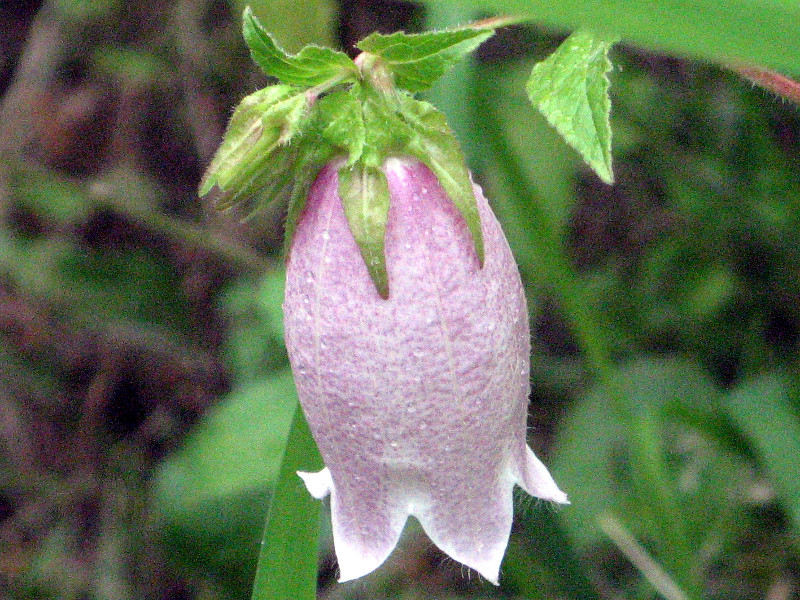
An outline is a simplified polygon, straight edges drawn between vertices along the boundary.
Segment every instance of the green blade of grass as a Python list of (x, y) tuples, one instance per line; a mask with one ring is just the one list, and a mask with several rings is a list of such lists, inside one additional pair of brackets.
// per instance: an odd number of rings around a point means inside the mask
[(299, 403), (296, 409), (288, 439), (284, 457), (268, 515), (255, 575), (252, 600), (316, 600), (318, 545), (321, 503), (310, 496), (296, 471), (316, 471), (322, 468), (322, 462)]

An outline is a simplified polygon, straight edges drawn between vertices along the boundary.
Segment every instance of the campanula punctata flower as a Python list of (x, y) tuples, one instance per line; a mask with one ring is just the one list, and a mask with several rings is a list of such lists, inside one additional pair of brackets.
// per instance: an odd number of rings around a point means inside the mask
[(428, 103), (414, 98), (492, 35), (503, 20), (494, 19), (439, 32), (372, 34), (356, 44), (362, 52), (355, 60), (336, 50), (309, 45), (294, 56), (282, 51), (248, 8), (243, 12), (243, 34), (254, 60), (266, 74), (281, 81), (246, 97), (235, 110), (222, 143), (201, 183), (200, 195), (219, 189), (219, 210), (287, 200), (287, 275), (285, 303), (285, 338), (300, 401), (326, 467), (318, 473), (299, 473), (314, 497), (331, 496), (333, 536), (343, 582), (374, 571), (392, 551), (409, 516), (416, 517), (431, 540), (448, 555), (496, 583), (511, 529), (514, 485), (539, 498), (562, 503), (568, 500), (526, 443), (526, 410), (529, 392), (529, 328), (526, 302), (517, 268), (505, 238), (480, 189), (472, 183), (464, 156), (444, 116)]
[(390, 203), (385, 235), (385, 256), (389, 287), (388, 299), (379, 294), (349, 227), (338, 191), (338, 172), (344, 161), (328, 163), (315, 179), (297, 223), (288, 258), (284, 309), (286, 341), (301, 404), (326, 465), (319, 473), (300, 473), (312, 495), (319, 498), (330, 494), (334, 543), (343, 582), (375, 570), (392, 553), (408, 516), (416, 517), (431, 540), (448, 555), (496, 583), (511, 529), (513, 510), (512, 490), (516, 484), (535, 497), (564, 504), (568, 500), (526, 443), (526, 415), (529, 392), (530, 335), (526, 301), (516, 264), (499, 225), (479, 187), (474, 186), (486, 254), (481, 265), (467, 224), (432, 172), (415, 158), (389, 157), (381, 166), (389, 185)]

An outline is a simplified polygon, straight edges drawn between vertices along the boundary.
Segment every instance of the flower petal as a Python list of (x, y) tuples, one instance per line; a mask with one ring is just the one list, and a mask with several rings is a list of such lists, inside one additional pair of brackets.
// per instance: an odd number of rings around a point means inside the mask
[(526, 300), (515, 262), (498, 223), (479, 188), (475, 188), (485, 245), (485, 261), (482, 268), (467, 224), (429, 169), (411, 159), (388, 159), (384, 164), (391, 197), (385, 244), (390, 298), (380, 298), (349, 228), (338, 193), (336, 163), (324, 168), (314, 183), (293, 240), (287, 268), (285, 311), (286, 341), (302, 406), (329, 472), (302, 475), (315, 497), (330, 491), (334, 542), (343, 581), (364, 575), (379, 566), (393, 550), (409, 515), (415, 516), (436, 546), (496, 584), (513, 517), (513, 487), (517, 483), (534, 495), (562, 503), (567, 499), (526, 444), (530, 341)]
[(531, 449), (526, 445), (524, 455), (521, 459), (519, 467), (521, 472), (517, 476), (516, 481), (529, 495), (562, 504), (570, 504), (566, 494), (560, 490), (545, 466), (535, 455)]

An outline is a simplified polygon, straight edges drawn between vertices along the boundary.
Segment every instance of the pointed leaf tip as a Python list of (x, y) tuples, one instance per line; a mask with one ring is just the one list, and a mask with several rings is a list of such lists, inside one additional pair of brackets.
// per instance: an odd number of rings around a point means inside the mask
[(471, 234), (480, 266), (484, 265), (485, 252), (481, 221), (475, 191), (463, 153), (443, 114), (430, 104), (408, 97), (405, 101), (404, 108), (413, 125), (414, 132), (405, 149), (427, 166), (434, 174), (442, 187), (463, 217)]
[(243, 11), (243, 35), (253, 59), (267, 75), (275, 77), (284, 83), (305, 89), (326, 84), (357, 80), (358, 72), (354, 62), (344, 53), (328, 48), (308, 45), (295, 55), (290, 55), (280, 48), (272, 37), (261, 24), (249, 6)]
[(390, 194), (386, 176), (380, 168), (368, 166), (361, 161), (350, 167), (346, 165), (339, 170), (339, 192), (348, 224), (358, 246), (372, 280), (382, 298), (387, 299), (389, 295), (389, 286), (385, 252), (385, 236), (389, 210)]
[(561, 135), (569, 145), (579, 152), (585, 161), (605, 183), (613, 183), (611, 144), (609, 81), (607, 73), (613, 68), (607, 54), (615, 41), (584, 31), (574, 33), (548, 58), (534, 66), (526, 87), (531, 102)]

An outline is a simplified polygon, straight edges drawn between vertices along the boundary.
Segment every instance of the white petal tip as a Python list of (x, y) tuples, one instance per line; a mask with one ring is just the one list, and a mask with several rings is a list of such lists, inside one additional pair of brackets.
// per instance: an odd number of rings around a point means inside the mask
[(357, 579), (358, 579), (374, 571), (376, 567), (370, 569), (366, 571), (359, 569), (350, 570), (346, 571), (342, 571), (340, 566), (340, 575), (337, 581), (340, 583), (343, 583)]
[(531, 496), (561, 504), (570, 504), (566, 494), (560, 490), (545, 466), (535, 455), (531, 449), (527, 446), (524, 465), (521, 466), (521, 476), (517, 483)]
[(298, 471), (297, 475), (302, 478), (309, 492), (314, 498), (321, 499), (330, 494), (333, 487), (333, 483), (327, 467), (316, 473)]
[(383, 551), (367, 548), (356, 549), (347, 545), (340, 540), (335, 540), (336, 552), (339, 569), (339, 575), (338, 582), (342, 583), (360, 578), (376, 570), (386, 559), (394, 546)]
[(499, 575), (500, 563), (504, 555), (500, 555), (497, 559), (490, 562), (485, 561), (481, 561), (481, 563), (477, 563), (471, 560), (471, 564), (464, 562), (468, 567), (477, 571), (481, 577), (495, 586), (499, 586)]
[(488, 576), (488, 574), (481, 573), (482, 576), (489, 582), (496, 586), (499, 586), (499, 573), (495, 574), (493, 577)]

